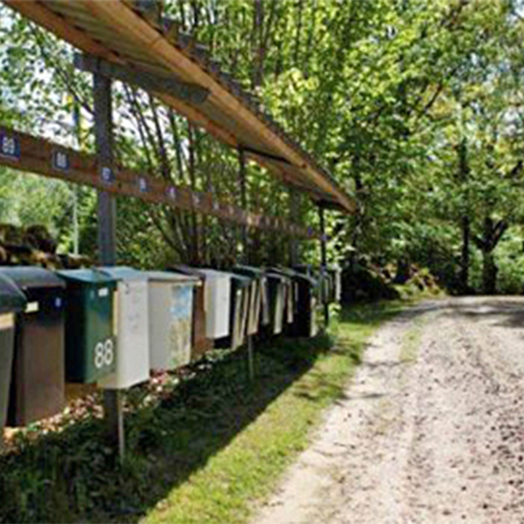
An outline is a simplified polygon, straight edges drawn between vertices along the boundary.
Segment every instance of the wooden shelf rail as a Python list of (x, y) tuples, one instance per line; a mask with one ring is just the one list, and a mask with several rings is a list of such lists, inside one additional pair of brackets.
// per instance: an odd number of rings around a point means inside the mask
[(41, 138), (17, 131), (0, 125), (0, 164), (12, 168), (91, 187), (119, 195), (135, 197), (148, 202), (168, 205), (175, 208), (212, 216), (252, 228), (278, 232), (283, 235), (308, 239), (320, 239), (321, 235), (316, 229), (292, 223), (279, 217), (274, 217), (248, 212), (237, 206), (218, 200), (211, 192), (201, 192), (175, 185), (149, 175), (117, 165), (101, 165), (96, 156), (82, 153)]

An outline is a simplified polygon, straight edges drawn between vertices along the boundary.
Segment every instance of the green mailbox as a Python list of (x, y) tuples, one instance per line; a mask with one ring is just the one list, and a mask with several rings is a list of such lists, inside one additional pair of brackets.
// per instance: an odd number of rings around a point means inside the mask
[(116, 361), (115, 302), (117, 281), (100, 270), (95, 269), (59, 270), (58, 275), (65, 280), (67, 287), (67, 303), (65, 323), (66, 345), (66, 381), (76, 383), (93, 383), (115, 371), (116, 367)]

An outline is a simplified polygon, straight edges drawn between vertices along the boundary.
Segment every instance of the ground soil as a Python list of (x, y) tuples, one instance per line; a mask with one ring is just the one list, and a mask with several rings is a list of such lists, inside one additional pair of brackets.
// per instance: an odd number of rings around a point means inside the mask
[(254, 519), (254, 524), (320, 523), (324, 524), (471, 523), (524, 523), (524, 299), (475, 297), (426, 302), (407, 311), (381, 328), (371, 342), (356, 376), (336, 406), (329, 412), (310, 446), (288, 472), (277, 492)]

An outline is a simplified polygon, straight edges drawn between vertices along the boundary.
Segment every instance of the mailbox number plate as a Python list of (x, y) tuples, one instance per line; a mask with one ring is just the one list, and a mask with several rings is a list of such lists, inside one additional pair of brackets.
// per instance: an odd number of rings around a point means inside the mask
[(106, 339), (105, 341), (97, 343), (94, 349), (94, 364), (96, 369), (100, 369), (111, 366), (114, 360), (114, 343), (112, 339)]
[(4, 134), (0, 133), (0, 156), (12, 159), (19, 160), (21, 155), (20, 147), (20, 143), (17, 137), (11, 136)]
[(69, 171), (70, 165), (69, 157), (67, 153), (63, 151), (53, 151), (52, 159), (53, 167), (54, 169), (62, 171)]

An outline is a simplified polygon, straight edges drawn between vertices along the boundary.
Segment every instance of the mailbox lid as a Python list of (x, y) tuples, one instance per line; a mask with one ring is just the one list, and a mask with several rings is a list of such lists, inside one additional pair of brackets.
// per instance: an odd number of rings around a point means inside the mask
[(9, 313), (16, 313), (24, 310), (27, 303), (27, 298), (15, 283), (5, 275), (0, 274), (0, 314)]
[(117, 279), (109, 275), (101, 269), (95, 268), (89, 269), (80, 269), (60, 270), (56, 273), (67, 282), (83, 284), (95, 285), (116, 284)]
[(237, 274), (243, 275), (247, 277), (252, 278), (262, 279), (266, 273), (265, 269), (252, 266), (244, 265), (237, 265), (233, 267), (233, 272)]
[(253, 280), (253, 278), (233, 273), (230, 273), (230, 277), (232, 281), (233, 285), (234, 285), (239, 288), (245, 288), (250, 286)]
[(147, 281), (149, 278), (146, 272), (140, 271), (130, 267), (126, 266), (104, 266), (99, 268), (101, 272), (105, 273), (109, 277), (114, 279), (118, 281)]
[(66, 284), (63, 280), (58, 277), (55, 273), (40, 267), (27, 266), (15, 267), (4, 267), (0, 268), (0, 274), (7, 277), (19, 287), (24, 293), (29, 300), (34, 291), (46, 289), (64, 289)]
[(162, 282), (175, 284), (192, 285), (201, 285), (201, 279), (197, 276), (186, 274), (182, 274), (166, 271), (145, 271), (150, 282), (157, 282), (162, 283)]

